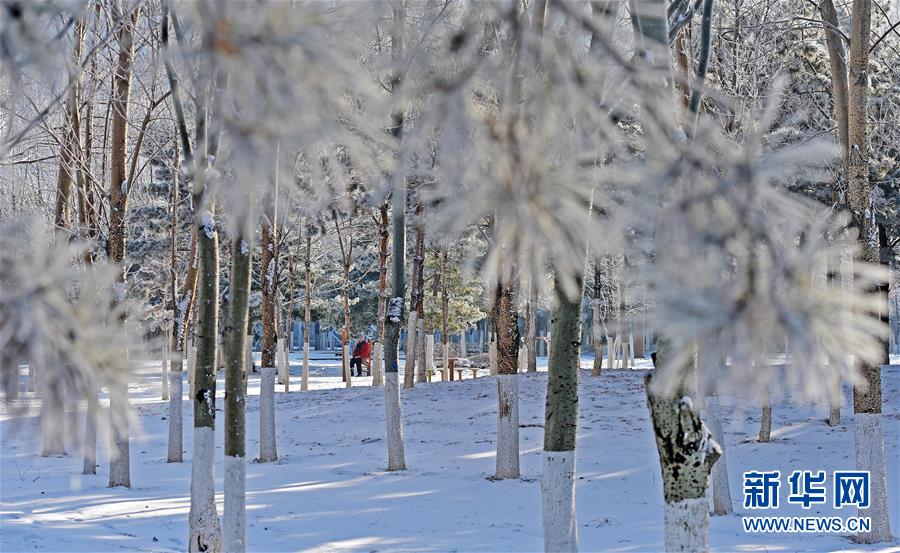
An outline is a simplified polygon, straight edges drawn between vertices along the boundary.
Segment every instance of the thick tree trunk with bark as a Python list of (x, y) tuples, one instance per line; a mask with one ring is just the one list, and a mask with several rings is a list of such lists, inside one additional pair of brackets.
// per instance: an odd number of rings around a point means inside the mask
[[(852, 216), (859, 233), (859, 246), (858, 261), (876, 264), (881, 261), (877, 226), (872, 198), (872, 188), (869, 179), (869, 152), (867, 123), (869, 48), (871, 21), (871, 0), (853, 0), (849, 59), (848, 120), (848, 199)], [(883, 358), (880, 363), (862, 364), (858, 367), (864, 382), (853, 389), (856, 469), (870, 472), (872, 506), (866, 513), (871, 519), (871, 531), (857, 534), (856, 539), (861, 543), (878, 543), (891, 541), (882, 422), (882, 396), (881, 365), (889, 363), (887, 341), (883, 345)], [(884, 286), (873, 289), (872, 294), (880, 294), (886, 291)], [(881, 311), (887, 314), (886, 296)]]
[[(556, 306), (551, 315), (551, 332), (555, 341), (549, 357), (545, 416), (544, 455), (541, 487), (545, 551), (563, 552), (578, 551), (578, 542), (574, 483), (575, 467), (575, 453), (578, 411), (578, 378), (581, 330), (581, 292), (574, 298), (568, 299), (557, 277), (554, 284)], [(583, 281), (579, 275), (577, 285), (580, 291)]]
[(701, 420), (699, 413), (693, 405), (692, 394), (684, 390), (671, 396), (656, 393), (653, 389), (652, 376), (648, 375), (645, 381), (649, 406), (660, 459), (665, 503), (665, 548), (667, 552), (682, 551), (707, 551), (709, 547), (708, 540), (708, 502), (706, 494), (710, 472), (720, 455), (720, 449)]
[(269, 199), (268, 215), (263, 223), (262, 236), (262, 250), (260, 272), (262, 295), (261, 317), (263, 334), (262, 339), (260, 393), (260, 462), (271, 462), (277, 460), (275, 427), (274, 398), (277, 338), (276, 333), (276, 312), (278, 300), (277, 281), (277, 246), (276, 233), (277, 223), (276, 218), (277, 208), (274, 197)]

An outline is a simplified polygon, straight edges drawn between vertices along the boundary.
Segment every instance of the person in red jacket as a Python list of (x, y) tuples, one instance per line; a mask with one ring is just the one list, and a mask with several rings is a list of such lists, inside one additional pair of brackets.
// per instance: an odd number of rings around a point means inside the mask
[(364, 335), (360, 335), (359, 339), (356, 344), (353, 351), (350, 363), (351, 375), (355, 365), (357, 373), (356, 376), (362, 377), (362, 365), (365, 364), (367, 376), (370, 374), (370, 367), (371, 345), (366, 339)]

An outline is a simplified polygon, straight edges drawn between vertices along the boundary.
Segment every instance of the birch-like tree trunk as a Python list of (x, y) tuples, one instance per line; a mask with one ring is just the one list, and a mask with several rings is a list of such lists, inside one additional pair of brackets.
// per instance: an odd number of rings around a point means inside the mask
[(224, 334), (225, 364), (225, 471), (223, 533), (223, 551), (239, 553), (247, 550), (246, 531), (245, 478), (246, 473), (245, 404), (244, 376), (249, 369), (245, 365), (247, 357), (247, 338), (249, 312), (248, 308), (251, 283), (252, 249), (247, 240), (251, 240), (252, 233), (240, 231), (234, 238), (232, 246), (231, 295), (230, 310)]
[[(215, 502), (215, 472), (214, 468), (215, 448), (214, 438), (215, 416), (216, 369), (218, 338), (219, 284), (219, 269), (218, 236), (211, 197), (200, 192), (195, 194), (195, 205), (199, 206), (197, 220), (198, 252), (200, 267), (198, 290), (197, 355), (194, 369), (195, 392), (192, 397), (194, 420), (194, 446), (192, 459), (191, 502), (189, 517), (189, 552), (218, 552), (221, 547), (220, 527)], [(209, 202), (208, 209), (204, 210), (204, 201)]]
[[(135, 7), (131, 14), (125, 15), (119, 3), (113, 3), (114, 16), (122, 22), (116, 34), (119, 47), (114, 78), (114, 95), (110, 100), (111, 122), (109, 204), (109, 221), (107, 255), (112, 262), (121, 266), (125, 257), (125, 220), (130, 183), (126, 181), (126, 155), (129, 105), (134, 47), (134, 29), (140, 13), (140, 7)], [(109, 487), (131, 487), (130, 473), (129, 431), (127, 417), (121, 417), (113, 431), (113, 451), (110, 456)], [(126, 413), (128, 404), (127, 389), (127, 385), (110, 390), (110, 408), (112, 413)], [(125, 294), (125, 271), (122, 265), (120, 276), (121, 296)]]

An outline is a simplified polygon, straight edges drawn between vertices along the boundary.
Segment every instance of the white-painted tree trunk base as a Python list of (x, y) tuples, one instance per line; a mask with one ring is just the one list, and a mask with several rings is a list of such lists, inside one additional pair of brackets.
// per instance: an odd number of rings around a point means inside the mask
[(541, 485), (542, 499), (542, 510), (544, 541), (544, 551), (548, 553), (563, 553), (576, 552), (578, 548), (577, 521), (575, 506), (575, 491), (574, 487), (575, 451), (544, 451)]
[(186, 360), (189, 386), (189, 397), (193, 400), (195, 393), (195, 386), (194, 382), (195, 376), (196, 348), (192, 345), (188, 345)]
[(85, 421), (83, 469), (83, 474), (96, 474), (97, 456), (97, 446), (99, 415), (100, 410), (99, 405), (98, 392), (94, 390), (89, 398), (85, 417)]
[(275, 367), (261, 367), (260, 409), (260, 445), (259, 462), (271, 462), (277, 460), (277, 454), (275, 428), (274, 390), (275, 386), (276, 372)]
[(305, 343), (303, 366), (303, 370), (301, 380), (301, 391), (308, 391), (309, 387), (309, 369), (310, 365), (309, 350), (309, 342)]
[(183, 462), (183, 455), (182, 451), (183, 445), (183, 374), (181, 370), (170, 372), (169, 378), (170, 394), (168, 416), (168, 442), (167, 463)]
[(426, 381), (429, 373), (433, 374), (434, 368), (434, 334), (427, 334), (425, 337), (425, 358), (424, 369), (422, 372), (422, 376)]
[(116, 389), (111, 390), (110, 397), (110, 414), (113, 438), (113, 449), (110, 453), (109, 487), (116, 487), (120, 486), (131, 487), (130, 476), (130, 448), (128, 410), (128, 387), (127, 383)]
[(733, 506), (730, 491), (727, 467), (727, 450), (725, 443), (718, 395), (713, 395), (708, 397), (707, 406), (707, 425), (714, 440), (722, 447), (722, 454), (713, 466), (711, 471), (713, 508), (711, 512), (715, 515), (727, 515), (733, 513)]
[(40, 421), (42, 440), (42, 456), (66, 456), (65, 439), (65, 426), (64, 422), (65, 412), (62, 394), (59, 383), (48, 377), (44, 379), (40, 412)]
[(373, 379), (372, 386), (382, 386), (384, 381), (383, 380), (382, 346), (381, 341), (375, 341), (373, 349), (373, 355), (371, 363), (372, 367), (372, 377)]
[(388, 471), (406, 470), (403, 438), (398, 372), (388, 372), (384, 374), (385, 386), (386, 423), (388, 454)]
[(161, 365), (161, 401), (168, 401), (170, 396), (169, 383), (169, 356), (167, 348)]
[(665, 535), (664, 540), (666, 553), (683, 552), (705, 552), (709, 550), (708, 541), (709, 514), (707, 498), (705, 496), (700, 498), (692, 498), (665, 504)]
[(497, 439), (496, 446), (496, 468), (495, 479), (510, 479), (519, 478), (520, 474), (519, 453), (519, 430), (518, 381), (516, 375), (508, 374), (502, 374), (497, 376), (498, 398)]
[(214, 553), (221, 550), (221, 539), (219, 522), (215, 502), (215, 487), (214, 464), (215, 452), (214, 429), (210, 427), (203, 426), (194, 428), (194, 438), (192, 463), (191, 494), (191, 503), (189, 515), (189, 551), (193, 553)]
[(869, 544), (891, 542), (891, 536), (884, 447), (884, 440), (882, 424), (882, 414), (856, 413), (854, 417), (854, 437), (856, 469), (869, 472), (871, 489), (870, 508), (859, 511), (859, 516), (871, 518), (871, 531), (855, 535), (855, 542)]
[(416, 331), (417, 326), (415, 313), (410, 313), (407, 324), (407, 335), (405, 356), (404, 377), (404, 388), (409, 389), (414, 387), (414, 379), (416, 360), (416, 352), (417, 348)]
[(498, 354), (496, 341), (492, 338), (489, 345), (489, 373), (492, 377), (497, 375), (497, 360)]
[(418, 329), (417, 333), (415, 381), (419, 383), (423, 383), (427, 382), (427, 376), (426, 372), (427, 366), (427, 355), (425, 327), (425, 323), (424, 319), (417, 319), (417, 323)]
[(346, 375), (345, 388), (352, 388), (352, 370), (349, 363), (351, 358), (350, 345), (346, 343), (343, 347), (343, 366), (344, 374)]
[(227, 455), (224, 458), (224, 505), (222, 527), (223, 550), (228, 553), (242, 553), (247, 550), (246, 531), (246, 505), (245, 492), (246, 470), (245, 458)]

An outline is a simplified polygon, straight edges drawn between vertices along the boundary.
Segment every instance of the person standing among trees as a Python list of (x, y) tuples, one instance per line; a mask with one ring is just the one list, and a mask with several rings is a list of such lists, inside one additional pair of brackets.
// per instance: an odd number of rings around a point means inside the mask
[(370, 375), (370, 367), (371, 345), (366, 339), (365, 335), (360, 335), (359, 339), (356, 344), (353, 351), (350, 363), (351, 375), (355, 365), (357, 371), (356, 376), (361, 377), (362, 375), (362, 365), (365, 364), (367, 376)]

